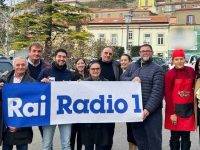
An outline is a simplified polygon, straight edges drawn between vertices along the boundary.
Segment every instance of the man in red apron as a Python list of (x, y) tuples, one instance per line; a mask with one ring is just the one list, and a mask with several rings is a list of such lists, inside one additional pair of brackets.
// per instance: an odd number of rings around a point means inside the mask
[(173, 150), (179, 150), (181, 146), (181, 150), (189, 150), (191, 145), (190, 136), (190, 131), (194, 131), (196, 127), (195, 125), (194, 104), (194, 90), (195, 74), (194, 69), (190, 67), (184, 66), (185, 60), (185, 54), (183, 49), (177, 49), (172, 51), (172, 61), (174, 65), (174, 68), (168, 71), (165, 76), (165, 99), (166, 103), (165, 118), (165, 128), (171, 130), (170, 145), (170, 149)]

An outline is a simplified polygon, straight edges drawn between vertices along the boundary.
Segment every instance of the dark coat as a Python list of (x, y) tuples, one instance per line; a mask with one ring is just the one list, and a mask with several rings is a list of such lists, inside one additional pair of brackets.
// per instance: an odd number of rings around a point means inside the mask
[[(27, 144), (32, 142), (33, 134), (32, 128), (31, 127), (27, 127), (17, 128), (17, 131), (15, 132), (10, 132), (9, 129), (4, 126), (3, 133), (3, 140), (4, 144), (9, 145), (16, 145)], [(5, 83), (11, 83), (13, 82), (14, 72), (15, 71), (11, 71), (6, 77), (4, 80)], [(27, 72), (22, 79), (21, 83), (24, 82), (22, 83), (30, 82), (34, 82), (35, 80), (31, 77), (30, 76)]]
[(47, 68), (43, 69), (39, 75), (37, 80), (40, 81), (44, 78), (53, 77), (55, 77), (55, 81), (71, 81), (73, 79), (73, 75), (71, 71), (67, 69), (67, 66), (65, 65), (59, 68), (56, 64), (57, 63), (53, 62), (51, 67), (49, 68)]
[(3, 124), (2, 111), (2, 91), (0, 91), (0, 146), (2, 141), (2, 136)]
[[(120, 66), (120, 63), (118, 61), (112, 60), (112, 64), (113, 70), (115, 77), (115, 81), (120, 81), (120, 77), (123, 71), (122, 70)], [(103, 59), (99, 59), (99, 63), (101, 64), (102, 60)], [(106, 78), (105, 76), (104, 78)], [(102, 66), (101, 65), (101, 67), (102, 67)]]
[(140, 58), (137, 62), (130, 64), (130, 65), (126, 71), (122, 74), (121, 79), (123, 81), (131, 81), (133, 78), (138, 77), (142, 80), (141, 81), (142, 97), (143, 105), (144, 109), (146, 109), (151, 113), (157, 110), (162, 108), (162, 102), (164, 94), (164, 75), (163, 71), (161, 67), (150, 60), (147, 62), (143, 64)]
[[(104, 146), (107, 145), (112, 145), (113, 141), (114, 129), (113, 131), (115, 124), (113, 123), (86, 123), (81, 125), (81, 135), (82, 143), (85, 145), (89, 145), (96, 144)], [(93, 81), (90, 76), (89, 78), (85, 79), (85, 81)], [(106, 79), (102, 78), (101, 78), (97, 81), (107, 81)]]

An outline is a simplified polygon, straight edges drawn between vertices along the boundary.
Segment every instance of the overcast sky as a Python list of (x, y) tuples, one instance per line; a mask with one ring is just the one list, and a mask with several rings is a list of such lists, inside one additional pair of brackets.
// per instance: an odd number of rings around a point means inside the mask
[(5, 3), (9, 5), (13, 4), (13, 5), (19, 2), (23, 1), (25, 0), (5, 0)]

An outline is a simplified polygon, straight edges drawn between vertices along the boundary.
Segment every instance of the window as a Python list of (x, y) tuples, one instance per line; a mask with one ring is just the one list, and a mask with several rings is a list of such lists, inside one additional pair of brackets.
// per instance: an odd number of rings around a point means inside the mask
[(132, 42), (128, 42), (128, 50), (130, 50), (133, 45), (133, 43)]
[(130, 39), (133, 39), (133, 32), (131, 31), (129, 31), (128, 38), (128, 39), (132, 40)]
[(194, 24), (195, 22), (195, 16), (193, 15), (188, 15), (186, 19), (186, 24)]
[(158, 45), (163, 45), (164, 43), (164, 34), (158, 34), (158, 39), (157, 37), (158, 43)]
[(103, 33), (99, 34), (99, 40), (101, 41), (105, 41), (105, 34), (101, 34)]
[(150, 44), (151, 42), (151, 35), (149, 34), (144, 34), (144, 39), (143, 44)]
[(118, 41), (117, 34), (112, 34), (111, 37), (111, 44), (113, 45), (117, 45)]

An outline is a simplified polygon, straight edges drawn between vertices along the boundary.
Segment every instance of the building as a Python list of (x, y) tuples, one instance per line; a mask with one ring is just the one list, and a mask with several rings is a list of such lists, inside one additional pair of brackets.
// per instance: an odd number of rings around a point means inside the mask
[(157, 0), (156, 3), (157, 14), (158, 13), (172, 13), (176, 11), (177, 10), (185, 8), (189, 9), (196, 8), (200, 8), (200, 0)]
[(184, 8), (175, 11), (170, 19), (170, 26), (169, 33), (170, 37), (169, 44), (169, 50), (171, 50), (175, 48), (176, 47), (181, 47), (185, 49), (186, 49), (187, 53), (196, 54), (196, 53), (200, 53), (200, 15), (199, 17), (200, 12), (200, 8)]
[[(115, 13), (126, 13), (118, 10), (114, 11), (113, 9), (113, 14), (110, 14), (110, 16), (105, 15), (105, 11), (101, 15), (103, 16), (99, 17), (99, 16), (94, 18), (89, 24), (87, 28), (89, 32), (91, 32), (94, 36), (96, 40), (105, 41), (111, 45), (116, 46), (121, 46), (125, 48), (126, 48), (127, 42), (127, 36), (128, 38), (128, 45), (131, 46), (136, 46), (141, 45), (147, 43), (152, 45), (154, 49), (154, 54), (160, 56), (167, 57), (168, 47), (168, 43), (167, 39), (169, 30), (169, 22), (168, 17), (164, 16), (152, 15), (154, 13), (151, 13), (147, 10), (143, 10), (127, 11), (126, 9), (126, 12), (131, 12), (132, 16), (133, 16), (131, 21), (129, 25), (128, 23), (129, 28), (129, 32), (127, 34), (127, 25), (125, 22), (124, 16), (122, 15), (115, 16)], [(127, 48), (125, 52), (128, 52)]]

